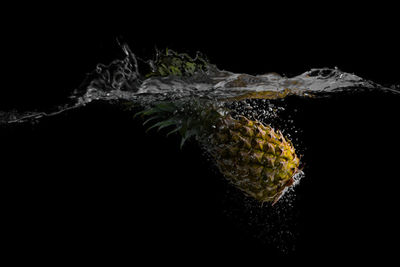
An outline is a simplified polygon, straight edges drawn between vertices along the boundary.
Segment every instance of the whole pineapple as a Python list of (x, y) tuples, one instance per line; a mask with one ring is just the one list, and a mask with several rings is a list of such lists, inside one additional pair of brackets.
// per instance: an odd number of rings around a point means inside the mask
[[(233, 184), (248, 195), (261, 202), (276, 203), (286, 188), (293, 184), (293, 177), (298, 171), (299, 161), (292, 143), (284, 138), (281, 132), (275, 130), (271, 127), (260, 122), (251, 120), (243, 116), (233, 117), (225, 110), (221, 110), (219, 106), (208, 99), (182, 100), (177, 101), (161, 102), (138, 113), (150, 117), (145, 124), (153, 120), (159, 121), (148, 129), (157, 127), (161, 129), (167, 127), (175, 127), (168, 134), (179, 132), (182, 137), (181, 147), (187, 139), (193, 136), (207, 149), (213, 157), (220, 172)], [(145, 77), (170, 76), (191, 76), (213, 70), (213, 66), (199, 55), (194, 60), (186, 54), (180, 54), (167, 49), (165, 53), (158, 53), (156, 61), (150, 61), (152, 72)]]
[(154, 119), (161, 120), (149, 128), (157, 127), (161, 129), (170, 126), (174, 127), (170, 133), (179, 132), (182, 136), (182, 146), (189, 137), (193, 136), (204, 145), (213, 157), (220, 172), (233, 184), (248, 195), (261, 202), (276, 203), (286, 188), (293, 184), (293, 176), (298, 171), (299, 161), (292, 143), (285, 138), (280, 131), (276, 131), (271, 127), (260, 122), (251, 120), (243, 116), (234, 117), (223, 112), (210, 103), (197, 101), (191, 102), (166, 102), (160, 103), (140, 113), (144, 115), (153, 115), (146, 123)]

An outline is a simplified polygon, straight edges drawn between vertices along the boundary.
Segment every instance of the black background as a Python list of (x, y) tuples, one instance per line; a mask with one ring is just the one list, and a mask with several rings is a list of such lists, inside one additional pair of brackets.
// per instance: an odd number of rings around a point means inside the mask
[[(303, 132), (297, 137), (302, 140), (306, 177), (297, 189), (297, 226), (292, 230), (299, 235), (294, 252), (284, 253), (250, 233), (251, 227), (241, 225), (223, 212), (233, 208), (232, 201), (222, 201), (228, 186), (204, 158), (195, 144), (190, 144), (180, 152), (177, 137), (163, 138), (161, 134), (145, 134), (140, 121), (136, 121), (116, 107), (98, 104), (43, 121), (38, 125), (24, 125), (13, 128), (2, 128), (3, 184), (4, 196), (2, 217), (4, 241), (15, 260), (75, 261), (81, 258), (88, 262), (149, 261), (193, 263), (217, 258), (223, 261), (266, 262), (305, 258), (309, 261), (318, 256), (339, 260), (349, 256), (356, 259), (370, 256), (388, 259), (396, 253), (397, 228), (397, 172), (399, 144), (397, 131), (399, 97), (385, 94), (363, 94), (318, 100), (288, 99), (288, 106), (300, 110), (293, 115), (295, 123)], [(14, 58), (7, 66), (9, 73), (2, 88), (1, 109), (41, 110), (60, 104), (98, 63), (107, 63), (122, 55), (115, 38), (126, 41), (134, 52), (144, 58), (152, 56), (155, 47), (167, 47), (192, 54), (199, 50), (222, 69), (253, 74), (272, 72), (293, 76), (317, 67), (335, 67), (387, 85), (398, 83), (399, 42), (396, 38), (395, 16), (389, 7), (349, 6), (339, 3), (327, 6), (296, 6), (258, 5), (219, 7), (209, 4), (189, 6), (179, 10), (171, 4), (150, 3), (146, 5), (69, 6), (25, 8), (9, 19), (3, 54)], [(236, 191), (231, 197), (239, 197)]]

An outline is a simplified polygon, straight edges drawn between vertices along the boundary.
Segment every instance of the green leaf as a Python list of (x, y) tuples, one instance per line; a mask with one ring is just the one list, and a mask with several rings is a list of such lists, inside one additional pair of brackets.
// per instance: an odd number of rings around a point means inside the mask
[(186, 141), (187, 140), (191, 137), (195, 135), (196, 133), (196, 131), (194, 130), (189, 130), (185, 132), (184, 136), (183, 136), (181, 141), (180, 148), (182, 149), (183, 146)]
[(182, 74), (179, 68), (174, 66), (170, 66), (169, 69), (169, 74), (171, 74), (177, 76), (182, 76)]
[(167, 112), (171, 113), (175, 111), (177, 108), (177, 106), (175, 104), (166, 102), (156, 104), (154, 107), (135, 113), (137, 114), (134, 114), (134, 118), (136, 118), (138, 116), (147, 116), (158, 113), (162, 114), (163, 113)]
[(194, 73), (196, 69), (196, 65), (194, 63), (190, 62), (186, 62), (185, 67), (185, 72), (189, 73), (187, 74), (192, 74)]
[(166, 121), (165, 120), (163, 124), (159, 126), (158, 131), (159, 131), (164, 128), (172, 125), (176, 125), (177, 122), (176, 121), (171, 119), (171, 120)]
[(169, 132), (168, 132), (166, 136), (168, 137), (170, 135), (176, 132), (177, 132), (183, 128), (180, 126), (176, 128)]
[(140, 115), (142, 116), (146, 116), (154, 114), (160, 112), (160, 111), (154, 108), (150, 109), (149, 109), (138, 112), (135, 115), (134, 113), (134, 118)]
[(162, 128), (164, 128), (171, 125), (176, 124), (176, 121), (174, 120), (168, 120), (166, 121), (161, 121), (153, 125), (146, 130), (146, 132), (147, 132), (152, 129), (158, 127), (159, 127), (158, 131), (159, 130)]
[(177, 107), (174, 103), (170, 102), (162, 102), (157, 104), (156, 104), (155, 108), (159, 109), (161, 111), (173, 112), (174, 111), (178, 108)]
[(159, 115), (151, 117), (144, 122), (143, 125), (145, 125), (151, 121), (158, 118), (161, 118), (161, 116), (157, 116)]

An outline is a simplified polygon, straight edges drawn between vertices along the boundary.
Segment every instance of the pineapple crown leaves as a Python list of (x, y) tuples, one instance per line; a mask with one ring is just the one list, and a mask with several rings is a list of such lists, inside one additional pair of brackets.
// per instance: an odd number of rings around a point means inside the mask
[(207, 71), (210, 65), (207, 59), (198, 52), (195, 58), (191, 58), (188, 54), (184, 53), (178, 53), (170, 49), (166, 49), (164, 53), (157, 51), (156, 58), (154, 61), (150, 59), (149, 63), (152, 71), (146, 75), (146, 78), (154, 76), (168, 76), (172, 75), (179, 76), (193, 76), (195, 73)]
[(172, 127), (172, 129), (167, 134), (167, 136), (177, 132), (181, 135), (182, 139), (181, 140), (180, 147), (182, 148), (186, 141), (192, 137), (201, 138), (212, 132), (214, 123), (222, 116), (218, 109), (214, 104), (203, 101), (197, 99), (197, 100), (182, 101), (176, 102), (160, 102), (149, 108), (135, 114), (135, 117), (139, 115), (143, 117), (149, 117), (144, 121), (143, 125), (154, 123), (146, 130), (148, 131), (155, 128), (159, 131), (165, 128)]

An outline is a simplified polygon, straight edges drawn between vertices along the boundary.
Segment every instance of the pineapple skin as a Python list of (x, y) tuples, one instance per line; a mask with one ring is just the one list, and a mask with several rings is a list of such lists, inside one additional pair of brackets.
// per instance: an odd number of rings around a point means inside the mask
[(286, 188), (293, 184), (293, 176), (297, 173), (299, 165), (299, 159), (291, 142), (285, 139), (280, 131), (275, 131), (272, 127), (264, 125), (257, 121), (252, 121), (241, 115), (236, 120), (229, 115), (218, 120), (216, 131), (211, 138), (212, 147), (211, 152), (215, 159), (219, 170), (226, 178), (238, 188), (250, 196), (263, 203), (267, 202), (275, 204), (279, 199)]

